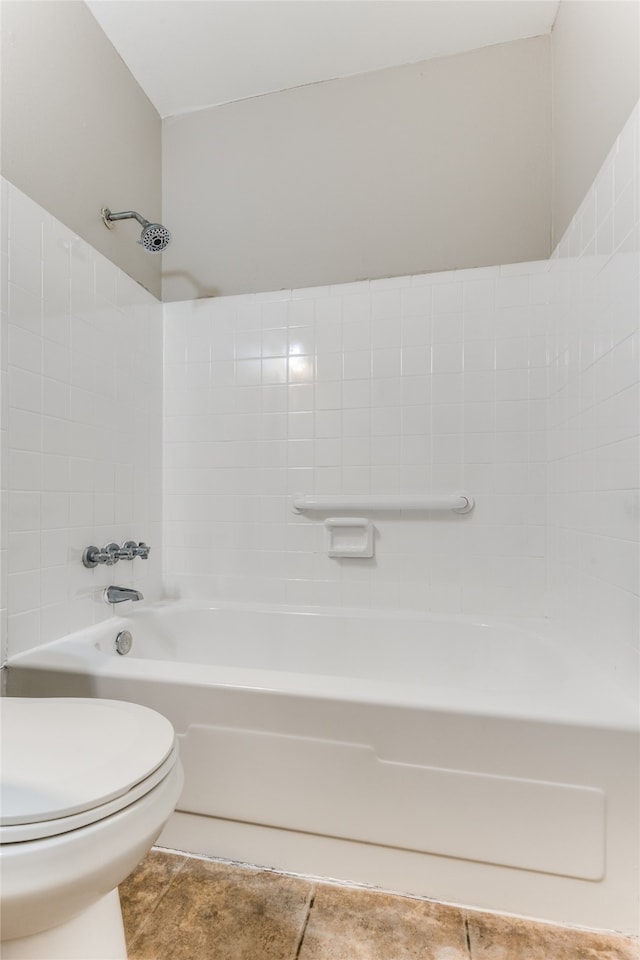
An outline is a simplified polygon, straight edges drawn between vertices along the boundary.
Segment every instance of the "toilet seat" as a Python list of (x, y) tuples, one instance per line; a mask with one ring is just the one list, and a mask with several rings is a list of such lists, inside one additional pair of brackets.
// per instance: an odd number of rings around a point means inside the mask
[(158, 713), (137, 704), (119, 701), (72, 698), (1, 698), (2, 726), (2, 763), (0, 783), (0, 844), (41, 839), (74, 830), (110, 816), (151, 791), (171, 772), (177, 762), (177, 747), (172, 725)]

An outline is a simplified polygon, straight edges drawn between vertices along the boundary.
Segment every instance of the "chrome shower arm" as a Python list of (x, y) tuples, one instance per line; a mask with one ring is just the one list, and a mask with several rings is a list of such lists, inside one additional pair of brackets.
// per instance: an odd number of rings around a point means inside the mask
[(147, 227), (151, 223), (134, 210), (115, 213), (112, 213), (106, 206), (102, 211), (102, 216), (105, 223), (108, 226), (110, 222), (127, 219), (136, 219), (142, 227)]

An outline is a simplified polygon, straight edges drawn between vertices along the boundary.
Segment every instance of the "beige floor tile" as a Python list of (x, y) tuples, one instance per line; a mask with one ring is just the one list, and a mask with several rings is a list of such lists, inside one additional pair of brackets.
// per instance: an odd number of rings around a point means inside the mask
[(186, 855), (174, 854), (152, 850), (141, 862), (129, 877), (119, 887), (120, 898), (126, 937), (128, 945), (132, 944), (143, 925), (147, 920), (160, 898), (167, 889), (177, 873), (187, 861)]
[(202, 860), (190, 859), (179, 872), (129, 950), (130, 960), (253, 960), (294, 960), (304, 925), (313, 888), (311, 884), (295, 878)]
[(468, 960), (463, 912), (450, 907), (366, 890), (318, 885), (299, 955), (299, 960)]
[(510, 918), (482, 914), (468, 913), (468, 925), (472, 960), (639, 960), (638, 944), (624, 938), (585, 932)]

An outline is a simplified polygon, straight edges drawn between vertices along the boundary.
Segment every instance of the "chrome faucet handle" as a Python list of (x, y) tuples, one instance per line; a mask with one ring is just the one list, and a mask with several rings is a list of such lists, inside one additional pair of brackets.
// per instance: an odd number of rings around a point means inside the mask
[(88, 568), (94, 568), (99, 564), (113, 565), (118, 562), (119, 557), (109, 548), (118, 547), (118, 544), (109, 544), (101, 550), (97, 547), (93, 545), (86, 547), (82, 556), (83, 565)]
[(116, 542), (110, 542), (104, 547), (104, 551), (109, 558), (105, 561), (108, 566), (116, 564), (119, 560), (123, 558), (120, 547)]
[(123, 543), (121, 548), (119, 548), (118, 553), (119, 559), (133, 560), (136, 555), (137, 548), (137, 544), (135, 541), (129, 540)]
[(120, 546), (114, 542), (109, 543), (101, 549), (93, 545), (86, 548), (83, 553), (82, 560), (85, 567), (94, 568), (99, 564), (114, 565), (120, 560), (132, 560), (136, 557), (143, 559), (148, 559), (151, 548), (144, 542), (137, 543), (132, 540), (127, 540)]
[(87, 546), (83, 552), (82, 559), (83, 565), (88, 568), (95, 568), (100, 563), (106, 561), (106, 556), (102, 553), (98, 547), (94, 545)]
[(137, 546), (135, 553), (135, 555), (143, 559), (148, 559), (151, 548), (144, 542), (140, 542)]

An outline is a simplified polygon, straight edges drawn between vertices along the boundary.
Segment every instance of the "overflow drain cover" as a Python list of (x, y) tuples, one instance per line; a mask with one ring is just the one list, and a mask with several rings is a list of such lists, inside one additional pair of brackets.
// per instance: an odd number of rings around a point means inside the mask
[(117, 653), (121, 655), (125, 655), (129, 653), (132, 647), (133, 641), (132, 634), (127, 630), (123, 630), (117, 634), (115, 642), (115, 648)]

